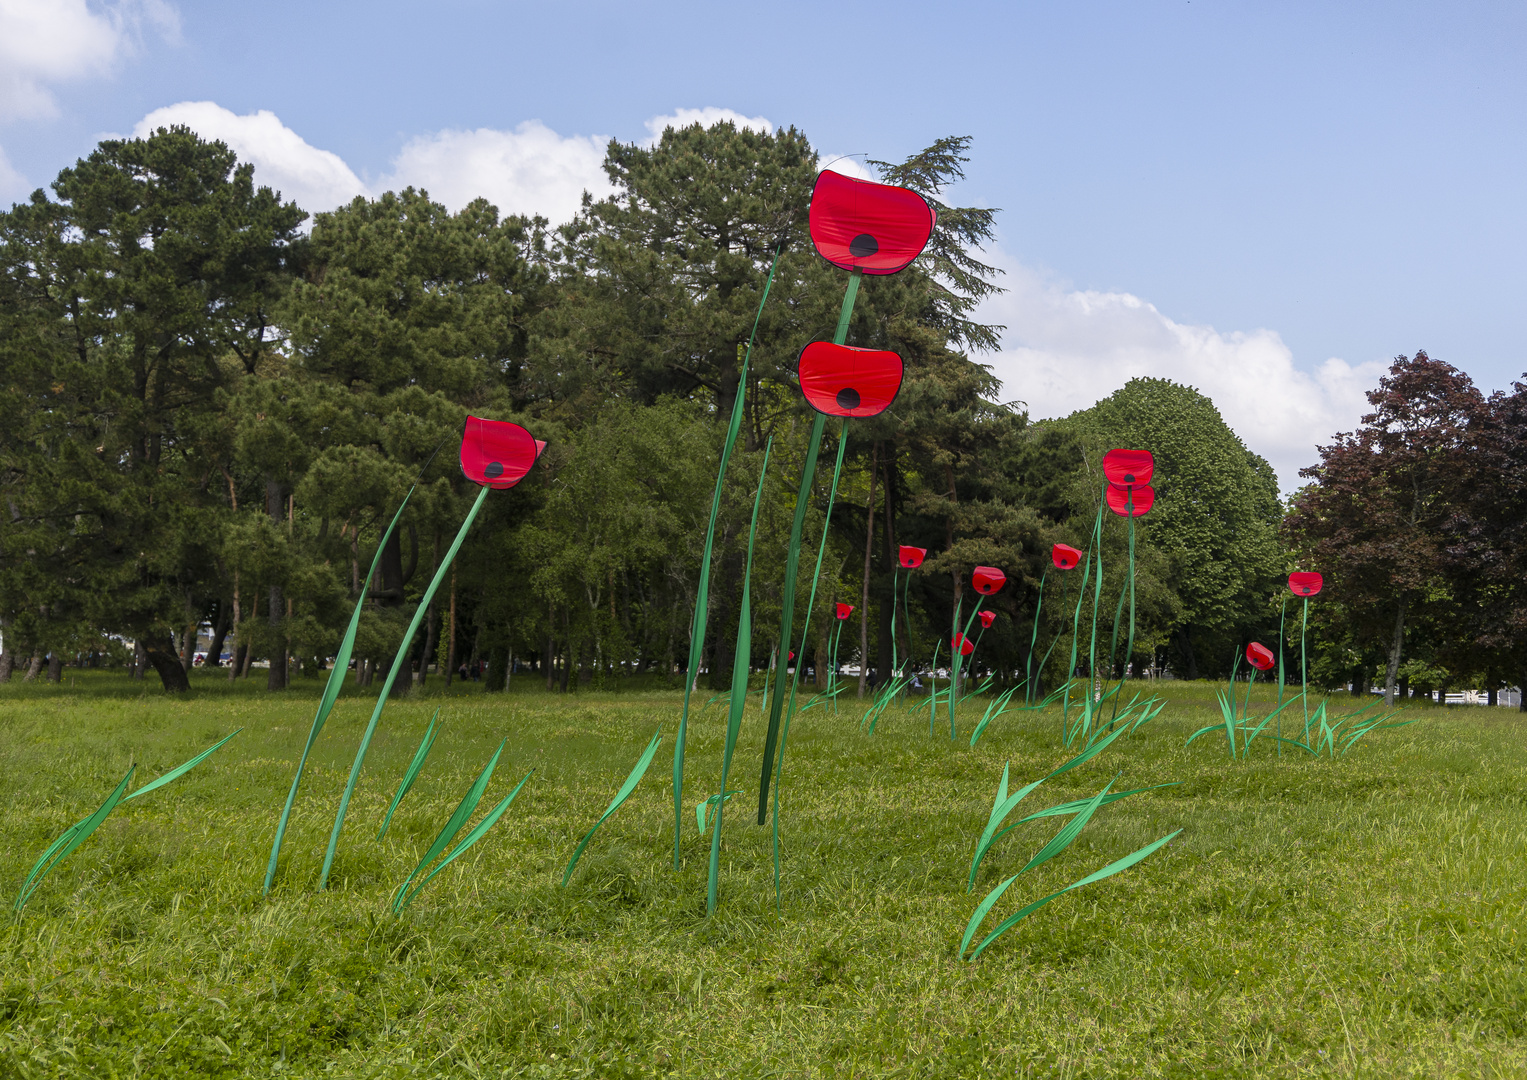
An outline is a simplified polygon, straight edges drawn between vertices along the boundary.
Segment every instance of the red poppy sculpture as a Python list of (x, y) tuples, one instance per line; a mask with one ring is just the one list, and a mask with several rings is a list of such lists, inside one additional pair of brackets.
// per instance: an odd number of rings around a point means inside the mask
[(1317, 572), (1295, 572), (1289, 575), (1288, 582), (1289, 590), (1297, 596), (1307, 597), (1319, 594), (1323, 587), (1323, 576)]
[(924, 198), (910, 189), (848, 177), (826, 169), (817, 178), (810, 205), (809, 230), (817, 253), (835, 266), (874, 275), (896, 274), (910, 264), (925, 249), (937, 217)]
[(974, 643), (962, 632), (956, 633), (952, 641), (952, 645), (960, 656), (969, 656), (974, 650)]
[(1250, 642), (1247, 647), (1245, 654), (1248, 662), (1256, 669), (1264, 672), (1270, 670), (1276, 663), (1276, 658), (1272, 651), (1262, 644), (1255, 642)]
[(460, 448), (460, 460), (463, 473), (472, 482), (488, 488), (500, 490), (511, 488), (523, 479), (546, 446), (545, 442), (534, 439), (526, 429), (517, 424), (468, 416)]
[(903, 379), (903, 362), (895, 352), (860, 348), (819, 341), (807, 345), (800, 355), (798, 369), (801, 390), (810, 405), (819, 412), (831, 416), (864, 418), (878, 415), (891, 405), (898, 393)]
[(1006, 576), (1002, 570), (994, 567), (984, 566), (977, 566), (974, 570), (972, 576), (972, 586), (976, 591), (984, 596), (993, 595), (1000, 591), (1006, 583)]
[(1068, 571), (1078, 566), (1083, 556), (1080, 550), (1062, 543), (1056, 543), (1052, 549), (1052, 561), (1055, 567), (1063, 571)]
[(1125, 449), (1113, 449), (1104, 454), (1103, 467), (1105, 476), (1110, 483), (1123, 486), (1148, 485), (1152, 477), (1154, 465), (1153, 455), (1148, 451)]
[(835, 612), (837, 620), (845, 620), (850, 617), (854, 609), (854, 606), (840, 602), (836, 604)]
[(993, 624), (997, 616), (997, 612), (990, 610), (984, 610), (979, 613), (979, 618), (983, 628), (984, 629), (990, 628)]
[(1109, 483), (1106, 498), (1109, 509), (1117, 515), (1125, 517), (1140, 517), (1152, 510), (1154, 500), (1154, 489), (1148, 485), (1127, 487)]
[(900, 545), (899, 550), (899, 561), (901, 568), (914, 569), (921, 566), (926, 556), (927, 549), (904, 545)]

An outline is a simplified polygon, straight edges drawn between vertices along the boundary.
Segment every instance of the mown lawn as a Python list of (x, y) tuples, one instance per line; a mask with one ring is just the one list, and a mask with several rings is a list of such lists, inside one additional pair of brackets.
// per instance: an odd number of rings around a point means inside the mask
[[(1147, 728), (1029, 796), (1024, 812), (1093, 794), (1117, 774), (1120, 788), (1179, 782), (1104, 808), (1069, 851), (1018, 880), (993, 913), (998, 918), (1177, 828), (1183, 835), (1143, 864), (1042, 908), (971, 965), (954, 956), (968, 916), (987, 889), (1021, 867), (1065, 819), (1026, 824), (997, 844), (972, 895), (965, 876), (1006, 760), (1016, 788), (1064, 761), (1056, 712), (1002, 718), (975, 749), (893, 712), (872, 738), (857, 730), (859, 707), (805, 713), (792, 734), (785, 771), (783, 910), (775, 916), (768, 831), (753, 824), (762, 723), (750, 708), (732, 777), (717, 915), (703, 916), (708, 842), (695, 830), (694, 804), (718, 788), (724, 716), (716, 705), (691, 726), (683, 870), (672, 870), (670, 764), (678, 694), (532, 694), (427, 694), (389, 706), (351, 809), (330, 892), (314, 891), (336, 802), (371, 701), (342, 697), (309, 766), (271, 899), (260, 892), (274, 826), (317, 700), (317, 683), (274, 695), (205, 678), (181, 701), (116, 676), (71, 673), (72, 684), (0, 686), (0, 887), (6, 903), (0, 962), (0, 1076), (914, 1077), (1527, 1076), (1527, 942), (1518, 939), (1527, 893), (1527, 757), (1520, 714), (1500, 708), (1412, 708), (1415, 725), (1374, 734), (1340, 762), (1284, 755), (1259, 742), (1250, 762), (1228, 762), (1221, 739), (1183, 740), (1214, 717), (1209, 686), (1161, 683), (1172, 704)], [(388, 914), (388, 901), (502, 738), (509, 742), (479, 814), (536, 770), (510, 811), (477, 847), (431, 882), (400, 918)], [(119, 810), (44, 883), (20, 918), (8, 906), (32, 862), (61, 830), (95, 807), (136, 761), (135, 788), (242, 724), (245, 731), (192, 774)], [(567, 859), (661, 723), (667, 737), (644, 783), (595, 838), (568, 889), (558, 885)], [(397, 782), (436, 706), (443, 726), (430, 759), (382, 844), (373, 838)]]

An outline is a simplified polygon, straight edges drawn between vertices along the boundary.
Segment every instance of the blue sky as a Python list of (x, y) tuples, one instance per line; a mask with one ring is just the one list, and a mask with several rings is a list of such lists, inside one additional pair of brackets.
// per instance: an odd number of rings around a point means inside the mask
[(481, 191), (506, 209), (560, 214), (585, 184), (598, 185), (602, 139), (647, 140), (655, 119), (707, 108), (803, 129), (823, 152), (897, 159), (948, 133), (974, 136), (968, 179), (950, 197), (1003, 209), (995, 260), (1012, 290), (986, 313), (1009, 327), (1001, 354), (984, 357), (1038, 416), (1079, 408), (1140, 373), (1178, 378), (1208, 392), (1248, 443), (1274, 461), (1286, 488), (1334, 430), (1351, 429), (1388, 358), (1422, 348), (1465, 369), (1485, 388), (1504, 387), (1524, 372), (1527, 157), (1522, 117), (1527, 106), (1527, 6), (1499, 4), (952, 3), (922, 4), (337, 3), (3, 0), (0, 12), (0, 199), (18, 199), (108, 135), (176, 119), (228, 140), (270, 181), (310, 207), (405, 182), (426, 185), (450, 205)]

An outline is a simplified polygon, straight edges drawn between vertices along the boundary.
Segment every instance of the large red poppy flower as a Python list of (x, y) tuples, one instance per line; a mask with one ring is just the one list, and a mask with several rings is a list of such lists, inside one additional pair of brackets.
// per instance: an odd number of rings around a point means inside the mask
[(1276, 659), (1273, 653), (1265, 646), (1256, 642), (1250, 642), (1246, 649), (1246, 659), (1252, 666), (1261, 671), (1267, 671), (1275, 665)]
[(1317, 572), (1293, 572), (1288, 579), (1288, 586), (1295, 595), (1307, 597), (1318, 594), (1323, 586), (1323, 576)]
[(826, 169), (817, 178), (809, 210), (809, 230), (818, 254), (837, 267), (877, 275), (895, 274), (909, 265), (922, 251), (930, 237), (937, 216), (923, 197), (906, 188), (851, 178)]
[(1113, 449), (1104, 454), (1103, 469), (1106, 477), (1111, 484), (1124, 485), (1148, 485), (1152, 478), (1154, 463), (1152, 454), (1148, 451), (1124, 449)]
[(1081, 561), (1083, 554), (1080, 550), (1062, 543), (1056, 543), (1052, 549), (1052, 561), (1056, 568), (1062, 570), (1070, 570), (1076, 567)]
[(840, 602), (836, 604), (836, 618), (839, 620), (846, 620), (854, 610), (854, 606)]
[(526, 429), (514, 423), (488, 420), (469, 415), (466, 422), (460, 449), (460, 461), (464, 475), (474, 483), (496, 489), (510, 489), (523, 479), (546, 446), (545, 442), (534, 439)]
[(962, 656), (969, 656), (974, 650), (974, 643), (962, 633), (956, 633), (951, 643), (953, 648), (957, 649)]
[(1149, 486), (1122, 487), (1111, 483), (1107, 490), (1107, 502), (1111, 511), (1120, 516), (1141, 516), (1150, 511), (1154, 502), (1154, 489)]
[(809, 404), (818, 411), (832, 416), (853, 417), (872, 417), (888, 408), (899, 392), (903, 376), (903, 362), (896, 352), (859, 348), (818, 341), (807, 345), (800, 355), (798, 369), (801, 389)]
[(976, 591), (985, 595), (992, 595), (1000, 591), (1006, 583), (1006, 578), (1004, 572), (998, 568), (985, 566), (977, 566), (973, 571), (972, 584)]
[(899, 561), (902, 568), (914, 569), (922, 565), (928, 549), (905, 545), (899, 545)]
[(983, 628), (990, 628), (994, 622), (997, 616), (997, 612), (990, 610), (984, 610), (978, 613)]

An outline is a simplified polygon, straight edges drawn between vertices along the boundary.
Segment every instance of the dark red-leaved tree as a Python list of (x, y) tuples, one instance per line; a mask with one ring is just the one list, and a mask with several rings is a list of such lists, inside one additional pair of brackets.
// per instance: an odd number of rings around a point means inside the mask
[[(1496, 392), (1484, 405), (1476, 430), (1473, 467), (1456, 477), (1453, 492), (1460, 505), (1455, 522), (1457, 535), (1452, 549), (1454, 590), (1459, 601), (1460, 617), (1453, 625), (1463, 639), (1453, 646), (1470, 650), (1475, 666), (1483, 670), (1492, 705), (1502, 676), (1527, 690), (1527, 384), (1516, 382), (1510, 394)], [(1527, 713), (1526, 693), (1519, 706)]]
[(1321, 462), (1300, 472), (1314, 482), (1301, 491), (1283, 525), (1293, 543), (1327, 574), (1326, 590), (1348, 611), (1354, 639), (1382, 645), (1386, 652), (1385, 703), (1393, 701), (1407, 624), (1439, 605), (1452, 606), (1449, 547), (1455, 533), (1461, 480), (1479, 465), (1474, 449), (1486, 401), (1465, 373), (1421, 351), (1412, 358), (1398, 356), (1377, 389), (1366, 394), (1374, 411), (1364, 416), (1357, 432), (1338, 433), (1331, 444), (1320, 448)]

